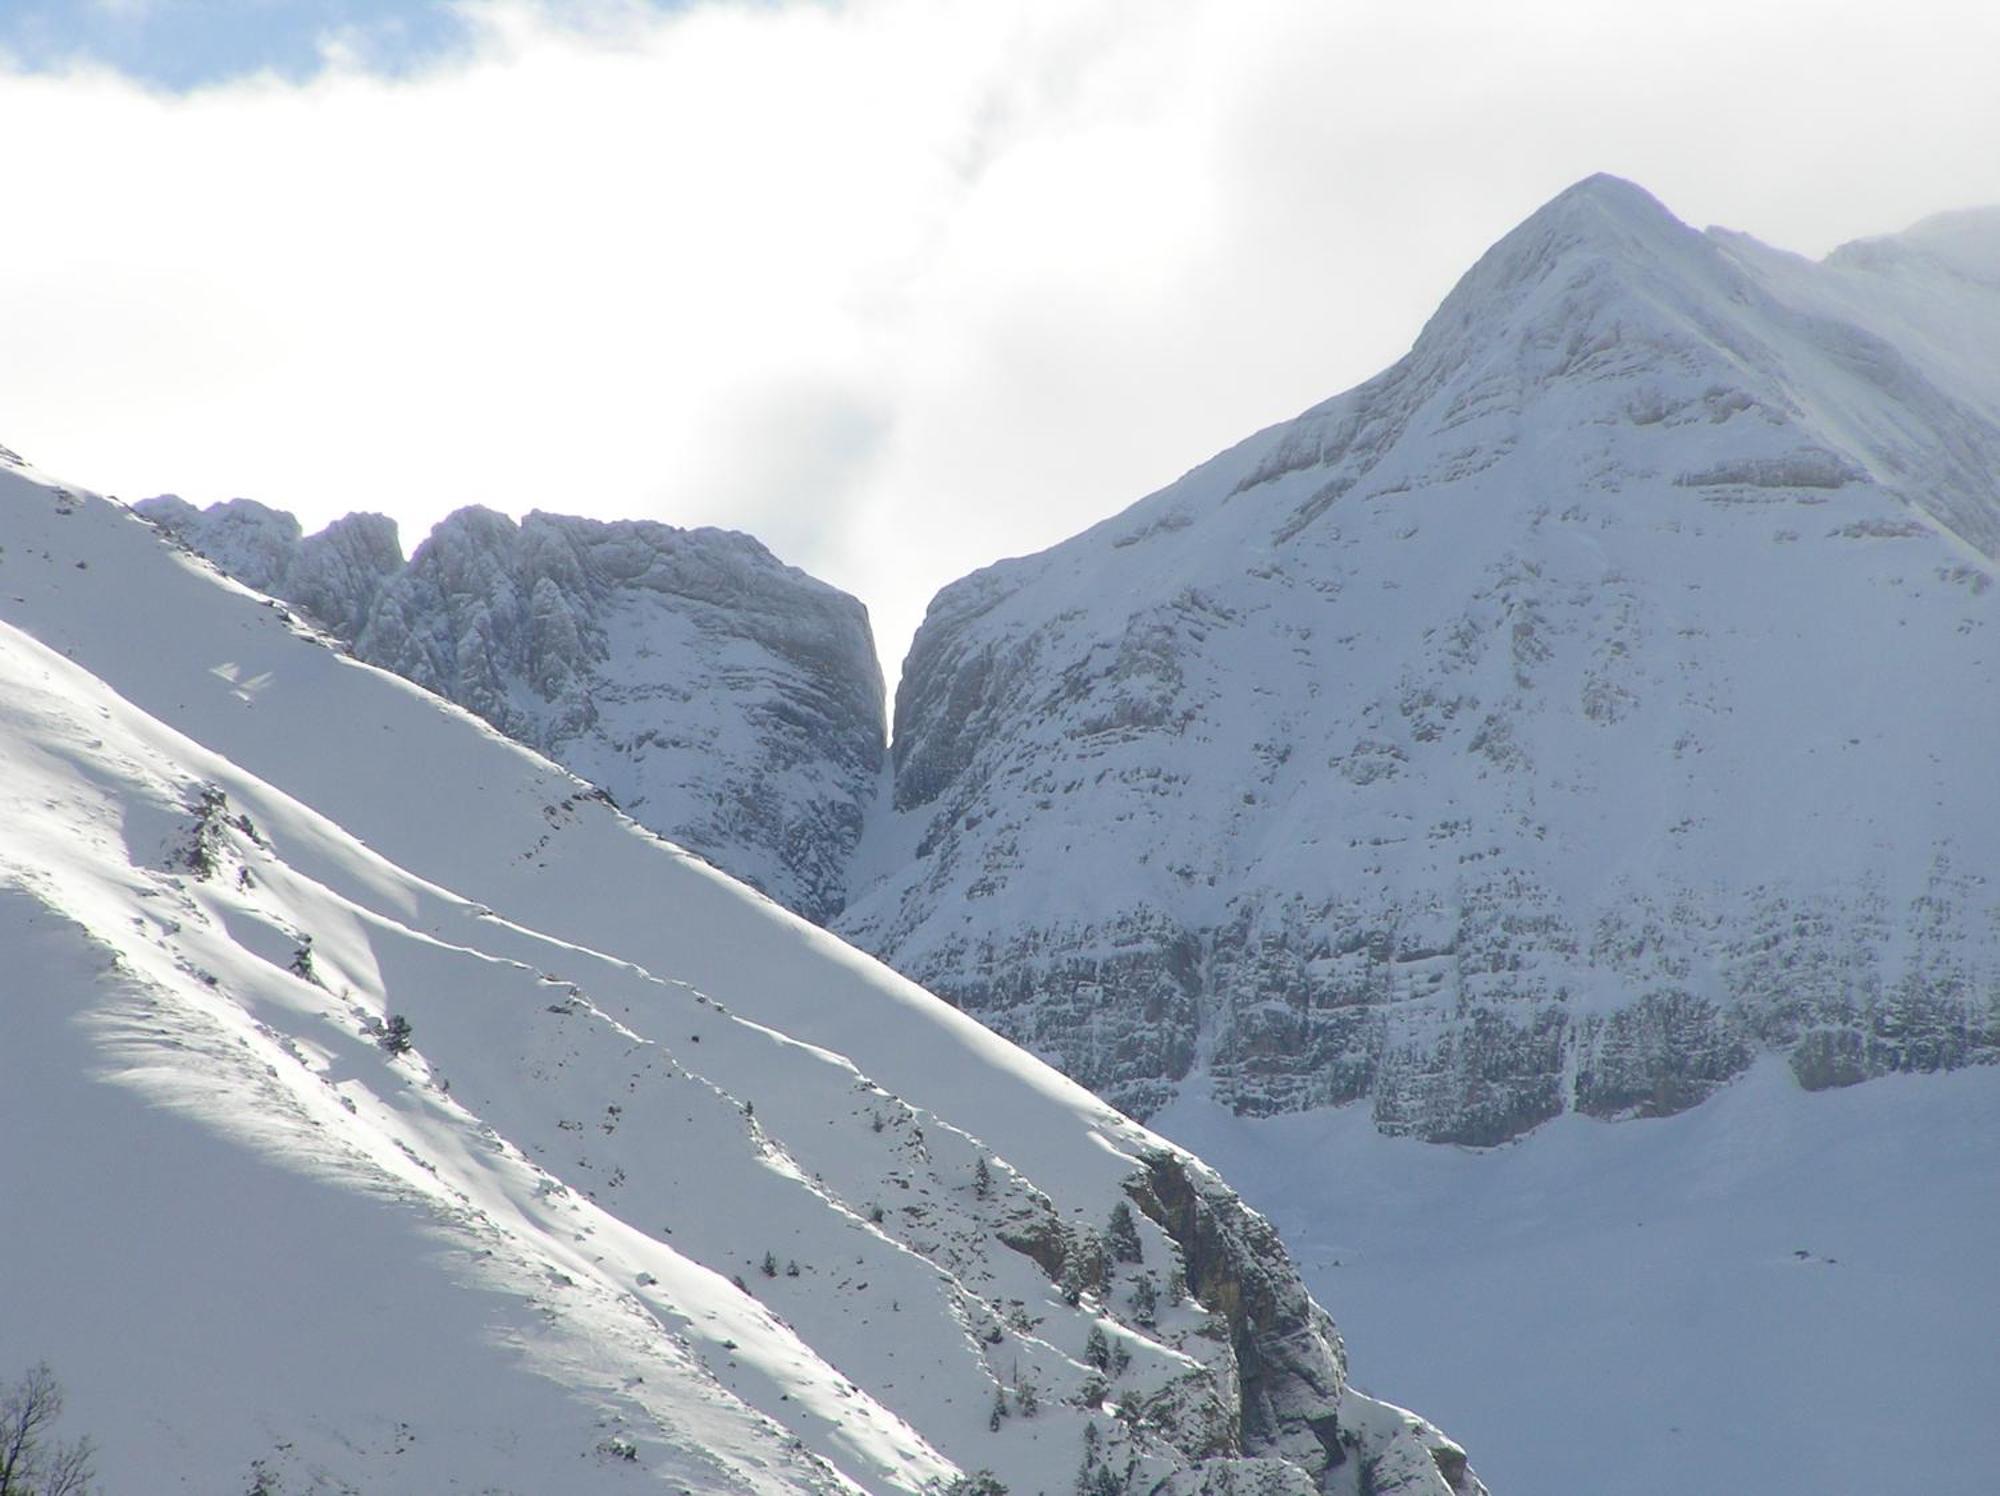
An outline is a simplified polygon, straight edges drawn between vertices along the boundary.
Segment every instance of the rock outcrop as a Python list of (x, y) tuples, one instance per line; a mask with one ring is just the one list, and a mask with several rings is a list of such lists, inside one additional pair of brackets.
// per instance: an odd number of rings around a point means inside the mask
[(363, 658), (443, 695), (609, 791), (630, 814), (810, 918), (824, 921), (845, 903), (847, 865), (876, 785), (884, 748), (882, 684), (864, 608), (851, 598), (784, 565), (747, 535), (634, 521), (604, 523), (532, 512), (521, 524), (490, 510), (469, 507), (447, 518), (404, 565), (390, 520), (357, 514), (304, 538), (292, 517), (243, 500), (199, 511), (175, 498), (142, 501), (136, 509), (241, 582), (296, 604)]

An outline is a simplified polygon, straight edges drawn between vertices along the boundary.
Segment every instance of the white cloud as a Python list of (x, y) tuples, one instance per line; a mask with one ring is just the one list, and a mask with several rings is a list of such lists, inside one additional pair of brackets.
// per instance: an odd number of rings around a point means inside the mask
[(304, 86), (256, 79), (176, 99), (103, 74), (0, 76), (0, 139), (10, 143), (0, 255), (0, 439), (69, 477), (125, 494), (252, 495), (320, 522), (355, 506), (398, 513), (410, 538), (461, 502), (737, 525), (868, 600), (894, 657), (934, 588), (984, 561), (1052, 542), (1115, 510), (1227, 442), (1370, 374), (1400, 352), (1451, 281), (1491, 239), (1569, 181), (1601, 168), (1636, 178), (1692, 222), (1721, 221), (1814, 253), (1940, 208), (2000, 199), (2000, 97), (1985, 74), (2000, 28), (1987, 11), (1929, 0), (1899, 9), (1690, 1), (1667, 11), (1550, 0), (1521, 5), (1295, 0), (851, 0), (846, 4), (602, 5), (583, 29), (522, 6), (471, 6), (483, 30), (475, 53), (398, 82), (339, 66)]

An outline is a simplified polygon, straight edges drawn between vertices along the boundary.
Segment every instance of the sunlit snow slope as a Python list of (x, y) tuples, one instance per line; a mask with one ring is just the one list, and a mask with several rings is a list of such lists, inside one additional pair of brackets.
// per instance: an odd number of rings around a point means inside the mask
[(0, 1378), (46, 1357), (71, 1393), (66, 1430), (92, 1434), (109, 1491), (243, 1490), (262, 1474), (286, 1488), (396, 1492), (925, 1490), (985, 1468), (1015, 1491), (1311, 1492), (1481, 1491), (1458, 1449), (1423, 1421), (1349, 1389), (1342, 1346), (1266, 1227), (1203, 1167), (946, 1005), (626, 820), (584, 785), (455, 708), (325, 646), (267, 603), (167, 548), (128, 511), (0, 462), (0, 980)]

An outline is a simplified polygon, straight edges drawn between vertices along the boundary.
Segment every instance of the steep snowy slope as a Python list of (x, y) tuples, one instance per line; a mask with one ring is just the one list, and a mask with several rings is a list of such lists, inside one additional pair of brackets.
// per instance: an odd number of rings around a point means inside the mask
[(633, 816), (812, 919), (825, 920), (844, 903), (846, 867), (877, 785), (884, 750), (883, 687), (865, 612), (855, 600), (780, 563), (751, 537), (715, 530), (684, 531), (649, 522), (603, 523), (531, 512), (521, 523), (475, 507), (451, 515), (403, 565), (392, 521), (354, 514), (307, 538), (291, 516), (243, 499), (199, 510), (169, 495), (135, 507), (240, 582), (300, 606), (362, 657), (444, 695), (610, 792)]
[(1267, 1229), (1204, 1167), (945, 1005), (628, 821), (584, 785), (455, 708), (325, 646), (269, 605), (165, 547), (128, 511), (0, 465), (0, 1137), (5, 1353), (55, 1363), (110, 1490), (282, 1489), (549, 1492), (660, 1484), (679, 1491), (931, 1490), (984, 1468), (1013, 1490), (1240, 1492), (1480, 1491), (1460, 1452), (1426, 1423), (1350, 1389), (1340, 1342)]
[(1366, 385), (1256, 436), (1072, 542), (965, 578), (934, 602), (897, 692), (894, 807), (862, 848), (868, 887), (836, 922), (843, 933), (1140, 1116), (1188, 1088), (1242, 1114), (1286, 1112), (1366, 1098), (1382, 1131), (1481, 1145), (1515, 1136), (1570, 1108), (1607, 1119), (1686, 1109), (1775, 1048), (1808, 1088), (2000, 1058), (2000, 799), (1991, 786), (2000, 719), (1993, 580), (2000, 551), (2000, 264), (1990, 218), (1950, 219), (1810, 265), (1732, 235), (1694, 233), (1630, 184), (1598, 177), (1567, 191), (1493, 248), (1453, 291), (1402, 362)]

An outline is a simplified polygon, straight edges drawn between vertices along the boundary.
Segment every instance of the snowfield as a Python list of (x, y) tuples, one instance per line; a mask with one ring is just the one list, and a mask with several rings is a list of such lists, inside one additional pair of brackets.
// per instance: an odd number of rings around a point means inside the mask
[(1379, 1136), (1358, 1107), (1264, 1119), (1237, 1118), (1208, 1101), (1178, 1100), (1154, 1124), (1215, 1163), (1277, 1224), (1314, 1292), (1336, 1306), (1363, 1383), (1416, 1401), (1466, 1442), (1495, 1491), (1666, 1496), (1697, 1492), (1982, 1494), (1994, 1484), (1990, 1463), (1958, 1437), (1989, 1426), (2000, 1403), (2000, 1284), (1992, 1270), (2000, 1213), (2000, 1068), (1885, 1078), (1848, 1089), (1803, 1093), (1783, 1065), (1769, 1060), (1698, 1108), (1674, 1117), (1607, 1123), (1570, 1115), (1503, 1149), (1471, 1151)]

